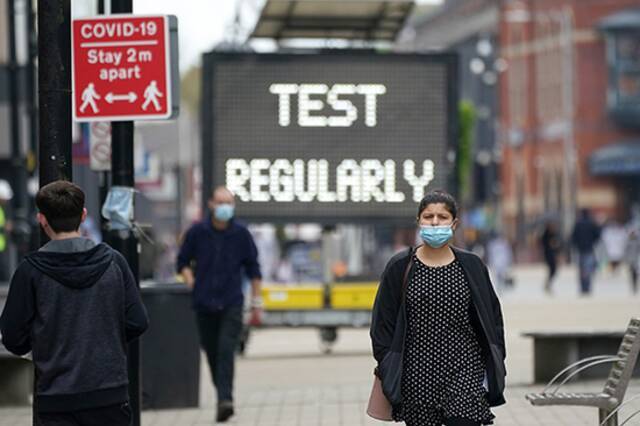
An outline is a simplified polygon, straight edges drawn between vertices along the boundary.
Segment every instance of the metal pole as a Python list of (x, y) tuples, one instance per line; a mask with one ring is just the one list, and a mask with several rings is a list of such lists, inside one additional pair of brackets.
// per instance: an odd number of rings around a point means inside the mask
[[(72, 157), (71, 106), (71, 27), (70, 0), (38, 0), (37, 14), (38, 18), (38, 74), (39, 136), (39, 182), (41, 187), (51, 182), (62, 179), (72, 180)], [(34, 424), (38, 424), (36, 417), (38, 400), (34, 397), (33, 406)], [(44, 244), (48, 239), (45, 233), (40, 232), (40, 244)], [(34, 382), (38, 379), (36, 371)]]
[[(38, 154), (39, 162), (39, 181), (40, 187), (57, 180), (72, 180), (71, 82), (71, 25), (70, 0), (38, 0), (37, 14), (38, 18), (38, 70), (39, 144)], [(43, 244), (49, 240), (45, 233), (40, 232), (40, 243)]]
[(14, 181), (14, 188), (16, 195), (13, 199), (15, 206), (19, 201), (18, 192), (23, 189), (17, 187), (17, 179), (16, 169), (21, 165), (15, 160), (19, 160), (21, 152), (20, 145), (19, 115), (18, 94), (18, 70), (16, 41), (15, 0), (7, 0), (7, 6), (8, 28), (9, 59), (8, 63), (9, 77), (10, 123), (10, 130), (12, 165), (14, 169), (12, 177)]
[[(112, 122), (112, 185), (119, 186), (134, 187), (133, 160), (133, 122)], [(129, 396), (133, 416), (132, 426), (140, 426), (141, 392), (140, 347), (138, 338), (128, 345)], [(132, 231), (109, 231), (109, 243), (125, 257), (133, 273), (139, 288), (139, 272), (138, 241)]]
[(184, 199), (183, 192), (184, 194), (183, 184), (184, 186), (184, 181), (182, 173), (182, 167), (179, 165), (177, 165), (174, 171), (176, 179), (177, 194), (176, 195), (176, 226), (175, 230), (174, 235), (179, 235), (182, 229), (183, 215), (182, 217)]
[(26, 225), (27, 213), (26, 208), (27, 204), (26, 199), (26, 167), (21, 143), (20, 118), (19, 69), (17, 58), (16, 31), (16, 12), (15, 8), (16, 0), (7, 0), (9, 56), (9, 97), (10, 109), (9, 113), (10, 123), (11, 155), (12, 169), (11, 178), (14, 195), (12, 200), (13, 214), (16, 224), (16, 230), (20, 230), (19, 238), (14, 238), (14, 245), (17, 249), (19, 260), (28, 250), (28, 242)]
[[(110, 173), (107, 171), (101, 171), (98, 173), (99, 183), (98, 192), (99, 200), (99, 204), (100, 208), (105, 204), (106, 198), (108, 194), (110, 183)], [(100, 221), (100, 231), (103, 238), (107, 242), (108, 226), (108, 222), (101, 213), (99, 215)]]
[(560, 12), (561, 36), (562, 40), (561, 44), (563, 51), (563, 61), (562, 70), (563, 82), (562, 86), (563, 98), (563, 113), (566, 124), (564, 143), (564, 153), (566, 165), (565, 169), (567, 186), (568, 186), (570, 207), (566, 210), (564, 223), (565, 227), (564, 231), (566, 236), (573, 227), (574, 222), (577, 212), (577, 196), (578, 190), (577, 183), (577, 162), (574, 136), (574, 73), (573, 26), (571, 14), (566, 8)]
[(60, 179), (72, 180), (71, 83), (71, 29), (70, 0), (38, 0), (38, 82), (39, 104), (39, 179), (40, 187)]
[(573, 23), (570, 9), (565, 8), (559, 11), (549, 13), (547, 16), (560, 25), (560, 32), (558, 36), (562, 58), (561, 65), (561, 72), (562, 82), (561, 86), (562, 102), (562, 116), (564, 124), (562, 143), (564, 156), (563, 179), (562, 191), (564, 200), (568, 201), (569, 206), (563, 205), (560, 212), (562, 221), (562, 231), (564, 235), (568, 235), (573, 227), (577, 213), (578, 196), (577, 177), (577, 157), (575, 143), (574, 117), (575, 113), (574, 98), (574, 70), (575, 72), (573, 37)]
[[(134, 172), (134, 156), (133, 152), (134, 134), (134, 123), (130, 121), (112, 122), (112, 186), (135, 187)], [(138, 338), (129, 344), (128, 351), (129, 393), (131, 407), (133, 416), (132, 421), (133, 426), (140, 426), (141, 394), (140, 346)], [(132, 231), (111, 232), (109, 239), (114, 249), (120, 251), (127, 261), (135, 277), (136, 282), (139, 288), (139, 271), (138, 242)], [(133, 13), (132, 0), (111, 0), (111, 12), (115, 14), (122, 13)]]
[(28, 50), (27, 75), (27, 101), (29, 120), (29, 152), (28, 171), (32, 177), (35, 173), (35, 159), (38, 149), (38, 135), (37, 131), (38, 125), (38, 113), (36, 91), (35, 61), (38, 55), (37, 44), (37, 35), (35, 29), (35, 14), (34, 5), (32, 0), (26, 0), (26, 24), (27, 30), (26, 35)]
[[(35, 27), (36, 20), (35, 13), (35, 3), (31, 0), (26, 0), (26, 38), (28, 49), (28, 59), (26, 71), (26, 78), (27, 104), (29, 128), (29, 141), (27, 159), (27, 168), (30, 178), (33, 178), (36, 174), (38, 146), (38, 111), (36, 91), (36, 61), (38, 53), (37, 46), (37, 35)], [(34, 199), (28, 201), (27, 213), (27, 222), (31, 229), (29, 245), (29, 250), (35, 250), (38, 246), (40, 228), (35, 218), (36, 209)]]
[[(107, 171), (99, 171), (99, 186), (98, 190), (99, 198), (99, 205), (103, 206), (107, 196), (110, 184), (110, 173)], [(107, 237), (108, 229), (108, 223), (102, 214), (99, 214), (100, 224), (100, 228), (101, 234), (103, 238)], [(97, 11), (99, 15), (107, 13), (106, 5), (108, 6), (110, 11), (110, 2), (107, 0), (105, 5), (105, 0), (98, 0)], [(90, 132), (91, 130), (91, 124), (90, 126)]]

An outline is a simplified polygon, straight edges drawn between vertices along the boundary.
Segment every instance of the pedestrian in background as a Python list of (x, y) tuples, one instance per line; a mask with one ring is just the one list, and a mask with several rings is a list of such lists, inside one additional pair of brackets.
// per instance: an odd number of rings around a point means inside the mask
[(617, 271), (618, 266), (622, 263), (625, 257), (625, 252), (627, 247), (628, 237), (628, 231), (616, 219), (611, 219), (607, 221), (602, 230), (601, 237), (607, 261), (608, 262), (612, 272)]
[(42, 187), (36, 195), (37, 215), (39, 223), (51, 240), (38, 251), (27, 256), (18, 267), (11, 281), (8, 297), (0, 321), (0, 330), (5, 348), (18, 355), (24, 355), (31, 351), (36, 372), (35, 395), (35, 417), (42, 426), (89, 425), (122, 426), (131, 424), (131, 413), (128, 400), (127, 342), (136, 338), (146, 330), (148, 323), (146, 311), (141, 301), (134, 277), (124, 257), (105, 244), (96, 244), (91, 240), (81, 236), (79, 228), (87, 213), (84, 207), (84, 192), (71, 182), (57, 181)]
[(552, 283), (557, 271), (557, 259), (561, 249), (562, 249), (562, 240), (557, 228), (556, 222), (552, 220), (548, 220), (545, 224), (544, 230), (541, 236), (540, 242), (542, 248), (544, 261), (548, 272), (544, 287), (546, 293), (550, 294), (552, 290)]
[(628, 235), (627, 246), (625, 252), (625, 260), (628, 265), (630, 274), (630, 280), (633, 293), (636, 294), (638, 289), (638, 272), (640, 264), (640, 205), (636, 204), (632, 206), (631, 213), (631, 217), (626, 227)]
[(640, 228), (634, 227), (629, 229), (629, 236), (626, 251), (626, 262), (629, 267), (631, 288), (634, 294), (637, 294), (638, 288), (638, 270), (640, 259)]
[(427, 194), (419, 204), (417, 220), (423, 245), (400, 252), (389, 261), (383, 273), (373, 309), (370, 333), (374, 356), (377, 362), (376, 374), (382, 382), (383, 391), (393, 408), (393, 418), (397, 421), (405, 421), (408, 426), (472, 426), (492, 423), (493, 416), (489, 407), (504, 404), (505, 366), (505, 351), (502, 312), (486, 267), (478, 256), (449, 245), (458, 224), (458, 209), (454, 198), (446, 192), (434, 191)]
[(590, 295), (592, 278), (596, 268), (596, 261), (594, 249), (600, 238), (601, 231), (599, 227), (592, 218), (588, 209), (580, 209), (579, 217), (574, 226), (572, 233), (571, 240), (578, 253), (578, 263), (579, 271), (580, 291), (581, 295)]
[(487, 254), (489, 269), (495, 282), (498, 292), (502, 292), (507, 288), (512, 288), (514, 284), (511, 270), (513, 261), (513, 255), (511, 245), (505, 236), (499, 232), (494, 232), (487, 244)]
[(192, 226), (187, 232), (177, 258), (177, 269), (192, 292), (201, 345), (206, 354), (218, 400), (217, 411), (217, 422), (225, 422), (234, 414), (233, 395), (234, 364), (235, 350), (238, 345), (242, 331), (244, 298), (242, 284), (243, 272), (251, 280), (252, 294), (252, 316), (254, 320), (259, 314), (261, 307), (260, 291), (261, 277), (256, 246), (248, 229), (234, 219), (235, 196), (226, 188), (221, 186), (215, 189), (208, 203), (211, 214), (204, 220)]

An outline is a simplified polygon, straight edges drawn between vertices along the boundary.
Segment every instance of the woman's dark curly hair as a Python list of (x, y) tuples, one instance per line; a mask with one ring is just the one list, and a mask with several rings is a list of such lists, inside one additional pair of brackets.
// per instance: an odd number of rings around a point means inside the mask
[(447, 192), (442, 190), (434, 190), (427, 193), (422, 199), (419, 205), (417, 217), (419, 218), (421, 214), (426, 207), (431, 204), (436, 204), (440, 203), (445, 205), (445, 207), (453, 217), (453, 219), (457, 219), (458, 207), (457, 202), (453, 196)]

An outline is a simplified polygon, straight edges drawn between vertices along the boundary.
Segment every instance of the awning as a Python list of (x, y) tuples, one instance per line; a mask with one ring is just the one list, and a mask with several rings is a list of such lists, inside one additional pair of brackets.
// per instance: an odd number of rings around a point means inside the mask
[(393, 41), (413, 8), (414, 1), (400, 0), (296, 0), (267, 0), (262, 10), (261, 15), (252, 33), (250, 38), (292, 39), (296, 38), (361, 40), (372, 41)]
[(615, 143), (602, 148), (594, 152), (589, 159), (589, 169), (592, 175), (597, 176), (617, 176), (636, 175), (640, 174), (640, 140), (634, 140)]
[(640, 8), (631, 8), (613, 14), (606, 17), (599, 22), (598, 26), (601, 30), (608, 31), (631, 30), (640, 30)]

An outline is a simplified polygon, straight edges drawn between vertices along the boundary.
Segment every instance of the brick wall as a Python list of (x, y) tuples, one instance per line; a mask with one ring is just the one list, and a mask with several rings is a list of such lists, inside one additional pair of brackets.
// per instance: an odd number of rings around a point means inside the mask
[(602, 217), (622, 214), (622, 187), (613, 179), (591, 177), (588, 168), (588, 158), (597, 149), (633, 134), (620, 128), (608, 117), (606, 107), (607, 71), (604, 37), (597, 30), (597, 23), (606, 16), (637, 5), (637, 0), (528, 0), (502, 2), (500, 13), (500, 36), (501, 54), (508, 62), (509, 66), (500, 79), (500, 142), (503, 149), (503, 162), (501, 172), (503, 218), (510, 236), (519, 239), (525, 253), (536, 247), (535, 224), (547, 215), (560, 219), (566, 232), (572, 227), (574, 207), (591, 207)]

